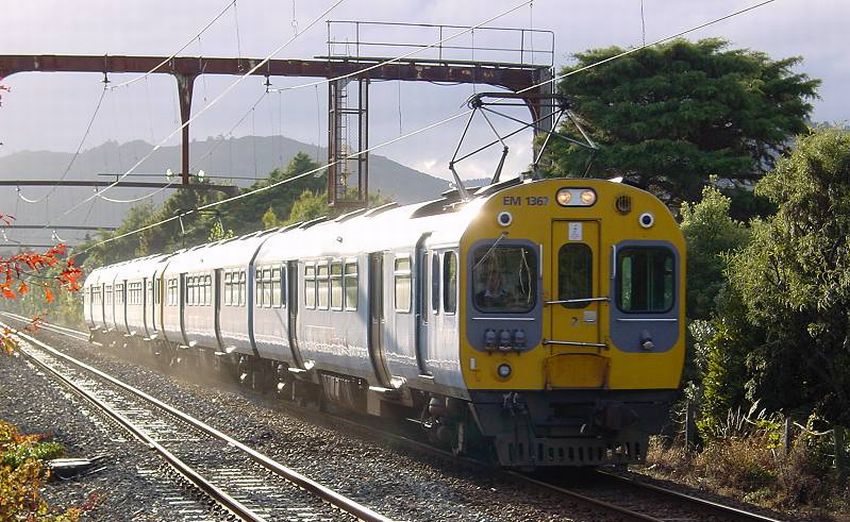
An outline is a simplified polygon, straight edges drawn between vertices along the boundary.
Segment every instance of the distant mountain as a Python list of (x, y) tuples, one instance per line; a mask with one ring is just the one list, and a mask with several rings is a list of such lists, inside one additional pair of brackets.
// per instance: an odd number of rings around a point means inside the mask
[[(300, 151), (306, 152), (323, 164), (327, 158), (326, 149), (280, 136), (265, 137), (215, 138), (191, 142), (191, 171), (202, 169), (218, 183), (232, 177), (235, 183), (243, 187), (263, 178), (273, 169), (286, 166), (293, 156)], [(0, 180), (57, 180), (68, 169), (66, 180), (112, 180), (116, 178), (97, 174), (118, 175), (126, 171), (150, 152), (153, 146), (143, 141), (123, 143), (108, 142), (80, 154), (68, 168), (74, 154), (45, 151), (26, 151), (0, 157)], [(60, 217), (62, 213), (93, 193), (92, 188), (64, 188), (55, 190), (49, 198), (36, 204), (28, 203), (24, 200), (39, 200), (49, 192), (49, 188), (22, 186), (18, 190), (14, 187), (0, 187), (0, 213), (14, 215), (18, 224), (43, 224), (50, 215), (52, 222), (73, 225), (116, 226), (133, 204), (108, 202), (99, 198), (87, 203), (68, 215)], [(378, 191), (385, 197), (404, 203), (433, 199), (450, 187), (448, 182), (407, 167), (382, 156), (372, 154), (369, 160), (369, 189), (371, 193)], [(172, 146), (159, 149), (129, 176), (127, 180), (164, 182), (166, 169), (180, 172), (180, 147)], [(51, 231), (7, 231), (8, 239), (26, 242), (41, 243), (50, 241)], [(123, 188), (110, 190), (105, 197), (125, 201), (142, 197), (152, 190)], [(84, 237), (86, 232), (58, 231), (59, 237), (73, 244)], [(151, 198), (157, 204), (172, 191), (167, 190)], [(0, 248), (4, 241), (0, 235)]]

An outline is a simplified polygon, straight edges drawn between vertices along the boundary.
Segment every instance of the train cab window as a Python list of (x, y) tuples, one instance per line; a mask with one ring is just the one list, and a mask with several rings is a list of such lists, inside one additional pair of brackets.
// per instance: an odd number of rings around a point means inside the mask
[(674, 304), (675, 284), (674, 255), (670, 249), (662, 247), (629, 247), (621, 250), (618, 254), (617, 286), (618, 294), (617, 305), (621, 311), (634, 313), (661, 313), (669, 311)]
[(358, 292), (358, 268), (356, 260), (352, 261), (346, 261), (344, 269), (345, 306), (346, 310), (357, 310)]
[(452, 251), (444, 253), (443, 260), (443, 309), (445, 313), (455, 313), (457, 306), (458, 272), (458, 266), (457, 253)]
[(522, 246), (497, 246), (490, 245), (477, 248), (471, 257), (472, 267), (473, 300), (476, 308), (482, 312), (509, 313), (526, 313), (532, 310), (536, 304), (537, 260), (536, 254), (531, 248)]
[(343, 267), (341, 261), (333, 261), (330, 266), (330, 307), (334, 310), (343, 310)]
[(317, 265), (317, 274), (316, 278), (317, 282), (317, 308), (324, 310), (328, 309), (329, 299), (329, 267), (327, 262)]
[(411, 281), (412, 277), (411, 270), (411, 261), (410, 257), (396, 257), (394, 268), (394, 299), (396, 312), (409, 313), (411, 309)]
[(439, 254), (435, 252), (431, 254), (432, 258), (431, 269), (431, 307), (434, 314), (439, 314), (440, 294), (440, 263)]
[[(562, 301), (587, 299), (593, 297), (592, 279), (593, 275), (593, 256), (591, 248), (585, 243), (568, 243), (561, 247), (558, 254), (558, 300)], [(591, 301), (580, 301), (572, 303), (561, 303), (565, 308), (584, 308), (589, 305)]]
[(304, 302), (306, 308), (313, 309), (316, 307), (316, 288), (315, 269), (315, 265), (309, 264), (305, 266), (304, 272), (305, 274), (305, 291)]

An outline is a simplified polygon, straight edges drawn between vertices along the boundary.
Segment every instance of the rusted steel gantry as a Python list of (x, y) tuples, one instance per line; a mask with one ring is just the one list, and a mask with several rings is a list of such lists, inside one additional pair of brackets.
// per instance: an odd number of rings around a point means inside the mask
[[(551, 78), (551, 69), (547, 66), (488, 62), (464, 62), (436, 59), (395, 61), (358, 74), (365, 69), (380, 63), (380, 59), (356, 58), (335, 58), (302, 60), (284, 59), (272, 59), (252, 73), (257, 76), (274, 77), (313, 77), (331, 79), (350, 74), (353, 79), (369, 79), (487, 84), (517, 91), (539, 84)], [(105, 74), (111, 73), (168, 74), (175, 77), (178, 90), (182, 124), (182, 185), (189, 185), (189, 126), (194, 80), (201, 75), (244, 75), (263, 60), (255, 58), (176, 57), (171, 59), (155, 56), (29, 55), (0, 55), (0, 78), (23, 72), (89, 72)], [(551, 87), (550, 83), (528, 90), (526, 101), (533, 121), (546, 116), (540, 112), (546, 109), (538, 101)]]

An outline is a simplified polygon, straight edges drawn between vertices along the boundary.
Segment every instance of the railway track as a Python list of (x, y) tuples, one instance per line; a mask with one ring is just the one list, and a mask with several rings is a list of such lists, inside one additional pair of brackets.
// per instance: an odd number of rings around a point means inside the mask
[[(135, 438), (152, 450), (203, 497), (210, 499), (233, 516), (246, 521), (284, 520), (337, 520), (344, 517), (373, 522), (389, 522), (387, 518), (284, 466), (210, 426), (102, 372), (55, 349), (26, 333), (16, 332), (20, 342), (20, 352), (44, 371), (58, 380), (121, 426)], [(176, 507), (181, 506), (189, 512), (200, 511), (195, 500), (169, 492)], [(44, 325), (45, 329), (83, 341), (80, 332), (54, 325)], [(22, 318), (5, 313), (6, 317)]]
[[(385, 425), (383, 430), (355, 420), (334, 416), (292, 404), (282, 405), (276, 401), (275, 407), (313, 418), (334, 425), (342, 426), (371, 438), (377, 438), (384, 441), (391, 440), (396, 444), (477, 468), (484, 468), (490, 473), (503, 473), (510, 481), (523, 483), (532, 488), (543, 488), (555, 495), (566, 497), (599, 513), (604, 513), (616, 520), (630, 520), (656, 522), (710, 521), (779, 522), (774, 518), (648, 483), (633, 475), (625, 475), (601, 470), (572, 476), (566, 479), (561, 476), (532, 475), (513, 471), (505, 471), (480, 461), (457, 457), (448, 452), (399, 433), (388, 433)], [(86, 333), (54, 325), (43, 325), (47, 330), (79, 340), (87, 340)], [(15, 316), (19, 321), (26, 318)]]

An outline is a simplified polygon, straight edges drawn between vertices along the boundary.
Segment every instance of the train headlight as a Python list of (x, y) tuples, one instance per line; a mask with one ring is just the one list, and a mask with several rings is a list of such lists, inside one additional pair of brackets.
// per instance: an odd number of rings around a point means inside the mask
[(560, 206), (569, 207), (588, 207), (594, 205), (597, 199), (597, 194), (592, 188), (562, 188), (557, 191), (555, 199)]
[(512, 373), (512, 369), (510, 365), (506, 363), (503, 363), (498, 366), (497, 370), (499, 377), (503, 379), (507, 379)]

